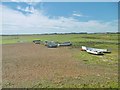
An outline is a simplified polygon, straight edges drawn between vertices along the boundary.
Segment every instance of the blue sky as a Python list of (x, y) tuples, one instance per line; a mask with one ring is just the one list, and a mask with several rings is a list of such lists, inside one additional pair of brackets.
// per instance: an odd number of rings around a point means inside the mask
[(83, 2), (77, 3), (79, 2), (72, 3), (74, 2), (65, 3), (66, 2), (62, 3), (47, 3), (43, 4), (44, 8), (46, 11), (48, 15), (55, 16), (63, 16), (68, 17), (72, 16), (73, 13), (81, 14), (88, 17), (82, 18), (84, 17), (81, 17), (77, 18), (84, 21), (93, 19), (96, 20), (102, 20), (107, 21), (117, 19), (117, 17), (118, 13), (117, 15), (118, 10), (117, 3), (109, 2), (110, 3), (106, 2), (107, 3), (103, 2), (104, 3), (100, 2), (92, 3), (94, 2), (89, 3), (87, 2)]
[(2, 23), (3, 29), (2, 33), (5, 34), (30, 34), (35, 33), (33, 34), (44, 33), (53, 33), (58, 32), (56, 33), (75, 32), (117, 32), (118, 28), (118, 22), (117, 24), (118, 16), (118, 7), (117, 2), (30, 2), (3, 2), (0, 6), (3, 10), (2, 9), (3, 18), (2, 16), (3, 22)]

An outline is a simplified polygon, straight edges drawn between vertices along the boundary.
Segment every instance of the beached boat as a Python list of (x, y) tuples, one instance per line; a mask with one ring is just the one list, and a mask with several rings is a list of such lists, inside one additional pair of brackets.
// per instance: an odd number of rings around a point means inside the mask
[(100, 51), (97, 51), (93, 49), (87, 49), (86, 51), (89, 53), (97, 55), (104, 55), (104, 53)]
[(87, 47), (86, 46), (82, 46), (82, 49), (80, 50), (85, 51), (87, 50)]
[(87, 51), (88, 49), (93, 50), (98, 52), (109, 53), (111, 52), (107, 49), (104, 49), (92, 48), (87, 47)]
[(73, 44), (70, 42), (62, 42), (64, 43), (59, 43), (58, 46), (71, 46)]
[(89, 53), (98, 55), (106, 53), (110, 53), (112, 52), (107, 49), (104, 49), (92, 48), (84, 46), (82, 46), (82, 50), (85, 51), (87, 51)]

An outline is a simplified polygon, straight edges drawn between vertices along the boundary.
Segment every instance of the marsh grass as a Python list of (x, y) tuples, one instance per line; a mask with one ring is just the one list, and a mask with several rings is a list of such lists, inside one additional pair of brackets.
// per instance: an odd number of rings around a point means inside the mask
[[(118, 39), (118, 34), (68, 34), (66, 35), (33, 35), (9, 36), (2, 36), (2, 42), (0, 39), (0, 44), (8, 44), (25, 43), (32, 43), (32, 41), (38, 39), (36, 40), (41, 40), (43, 41), (48, 40), (58, 42), (70, 41), (74, 44), (68, 49), (72, 52), (72, 55), (76, 60), (81, 62), (82, 63), (89, 65), (93, 65), (103, 67), (101, 68), (106, 68), (110, 70), (117, 71), (118, 69), (118, 48), (119, 44)], [(56, 82), (47, 80), (43, 80), (36, 82), (30, 86), (30, 84), (29, 83), (28, 88), (29, 86), (33, 88), (116, 88), (118, 87), (118, 83), (115, 76), (114, 78), (111, 78), (111, 80), (107, 80), (105, 81), (103, 80), (105, 80), (104, 76), (99, 77), (95, 76), (86, 76), (84, 77), (77, 77), (76, 79), (74, 78), (64, 78), (60, 81)], [(106, 53), (103, 55), (93, 55), (88, 53), (84, 51), (81, 51), (81, 46), (85, 46), (97, 48), (109, 49), (112, 52), (108, 54)], [(5, 87), (11, 87), (13, 84), (10, 82), (9, 82), (5, 84)], [(83, 83), (81, 82), (82, 80), (83, 82)], [(100, 82), (102, 81), (104, 81), (104, 82)]]

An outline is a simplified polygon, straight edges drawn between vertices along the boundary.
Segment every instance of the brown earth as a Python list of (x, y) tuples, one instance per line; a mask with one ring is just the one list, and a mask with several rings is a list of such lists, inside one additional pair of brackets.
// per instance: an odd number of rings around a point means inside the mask
[[(47, 46), (32, 44), (34, 43), (22, 43), (20, 44), (15, 44), (3, 45), (2, 47), (3, 51), (2, 54), (3, 58), (2, 61), (3, 73), (2, 77), (3, 81), (3, 87), (33, 87), (35, 83), (40, 81), (42, 80), (46, 80), (50, 81), (54, 83), (58, 83), (65, 79), (66, 78), (75, 78), (79, 79), (79, 77), (97, 76), (100, 77), (98, 76), (106, 75), (106, 77), (109, 77), (110, 75), (115, 76), (116, 72), (112, 71), (112, 72), (108, 69), (107, 69), (100, 67), (95, 66), (97, 67), (87, 65), (80, 61), (75, 59), (73, 56), (74, 49), (73, 51), (68, 47), (50, 48), (45, 47)], [(87, 82), (87, 79), (86, 80)]]

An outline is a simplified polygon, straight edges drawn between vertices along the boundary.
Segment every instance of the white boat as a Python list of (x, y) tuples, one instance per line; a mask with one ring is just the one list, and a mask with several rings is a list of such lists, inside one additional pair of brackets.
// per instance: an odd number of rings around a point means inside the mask
[(109, 53), (111, 52), (107, 49), (104, 49), (92, 48), (84, 46), (82, 46), (82, 50), (85, 51), (87, 51), (89, 53), (99, 55), (103, 55), (105, 53)]
[(85, 51), (87, 50), (87, 47), (86, 46), (82, 46), (82, 50)]
[(100, 51), (92, 50), (94, 49), (87, 49), (86, 51), (89, 53), (97, 55), (104, 55), (104, 53)]
[(107, 49), (104, 49), (92, 48), (87, 47), (87, 49), (93, 50), (98, 52), (109, 53), (111, 52)]

